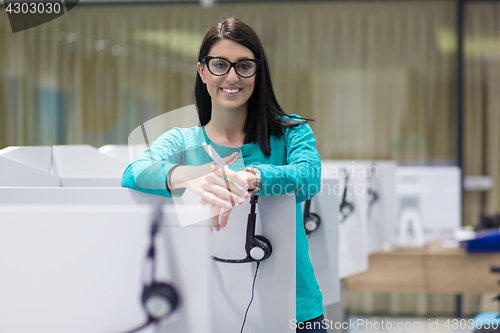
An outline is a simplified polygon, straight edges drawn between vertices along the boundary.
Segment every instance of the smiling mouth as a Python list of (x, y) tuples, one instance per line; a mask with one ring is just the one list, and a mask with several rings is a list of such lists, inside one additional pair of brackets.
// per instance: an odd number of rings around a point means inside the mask
[(234, 94), (238, 93), (241, 89), (237, 88), (235, 89), (231, 89), (221, 88), (223, 91), (229, 94)]

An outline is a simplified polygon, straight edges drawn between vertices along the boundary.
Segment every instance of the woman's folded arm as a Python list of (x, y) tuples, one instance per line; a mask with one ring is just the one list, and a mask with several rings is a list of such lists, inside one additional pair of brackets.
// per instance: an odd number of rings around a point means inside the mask
[(174, 196), (165, 183), (170, 172), (175, 166), (183, 163), (182, 144), (181, 133), (176, 127), (174, 129), (160, 136), (145, 153), (127, 167), (122, 177), (122, 186), (131, 188), (146, 193), (160, 195), (167, 197), (178, 196), (182, 195), (182, 191), (175, 191)]
[(286, 157), (287, 165), (279, 166), (268, 164), (263, 164), (251, 165), (261, 170), (262, 184), (260, 195), (279, 195), (294, 191), (296, 194), (296, 201), (301, 202), (309, 199), (315, 196), (320, 191), (321, 181), (321, 159), (316, 147), (316, 141), (313, 133), (308, 123), (294, 127), (284, 129), (286, 152)]

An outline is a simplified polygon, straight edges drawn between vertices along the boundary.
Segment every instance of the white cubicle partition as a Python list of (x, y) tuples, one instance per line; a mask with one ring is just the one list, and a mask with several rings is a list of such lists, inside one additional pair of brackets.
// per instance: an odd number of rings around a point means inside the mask
[(60, 186), (60, 177), (51, 173), (52, 165), (51, 161), (52, 157), (51, 147), (8, 147), (0, 150), (0, 187), (7, 187), (16, 186), (20, 187), (27, 186), (50, 187)]
[[(147, 320), (140, 301), (143, 283), (144, 258), (148, 247), (151, 210), (150, 206), (70, 205), (0, 205), (0, 264), (2, 268), (0, 279), (0, 314), (0, 331), (12, 333), (36, 332), (43, 333), (94, 333), (124, 332), (138, 326)], [(210, 269), (208, 227), (180, 228), (172, 207), (165, 206), (164, 210), (165, 218), (156, 243), (159, 247), (156, 281), (171, 283), (178, 291), (181, 301), (179, 309), (161, 323), (165, 332), (186, 332), (201, 333), (210, 332), (212, 318), (209, 311)], [(152, 327), (142, 332), (154, 332)]]
[(102, 154), (94, 147), (87, 145), (70, 145), (66, 146), (53, 146), (53, 172), (60, 176), (63, 187), (120, 187), (122, 175), (128, 164), (128, 163), (107, 156)]
[(7, 204), (23, 204), (68, 205), (98, 205), (102, 204), (113, 205), (122, 205), (151, 204), (160, 199), (166, 204), (173, 204), (172, 199), (152, 195), (144, 193), (127, 188), (86, 188), (82, 187), (76, 188), (66, 188), (62, 187), (44, 188), (16, 187), (0, 188), (0, 203)]
[(100, 153), (96, 148), (88, 145), (70, 145), (66, 146), (40, 147), (9, 147), (0, 151), (0, 168), (2, 172), (0, 176), (0, 187), (116, 187), (120, 187), (122, 175), (129, 163), (125, 161)]
[(125, 163), (129, 164), (134, 161), (139, 157), (145, 152), (147, 148), (147, 144), (137, 144), (135, 145), (104, 145), (98, 149), (99, 153), (104, 155), (121, 161)]
[(368, 244), (369, 240), (368, 236), (367, 221), (368, 198), (367, 191), (366, 180), (369, 164), (350, 161), (322, 160), (322, 179), (334, 178), (339, 179), (339, 191), (341, 204), (346, 184), (346, 178), (348, 178), (348, 184), (346, 194), (346, 202), (353, 210), (347, 209), (339, 209), (339, 277), (343, 278), (368, 270)]
[(177, 219), (182, 227), (200, 223), (205, 223), (210, 214), (207, 207), (202, 207), (198, 205), (198, 201), (186, 202), (181, 204), (175, 203), (172, 199), (144, 193), (126, 188), (106, 188), (102, 187), (96, 188), (77, 187), (73, 188), (58, 187), (52, 188), (31, 188), (27, 187), (21, 188), (12, 187), (10, 188), (0, 188), (0, 203), (8, 204), (67, 205), (137, 205), (152, 204), (161, 200), (165, 204), (169, 204), (180, 208), (177, 212)]
[[(272, 246), (272, 253), (270, 258), (261, 262), (255, 283), (255, 295), (247, 316), (244, 333), (252, 333), (271, 332), (276, 333), (291, 332), (290, 321), (295, 318), (295, 197), (293, 193), (285, 195), (270, 197), (259, 197), (256, 211), (257, 215), (256, 234), (268, 238)], [(214, 290), (213, 307), (213, 332), (240, 332), (247, 308), (252, 296), (252, 285), (256, 270), (256, 263), (223, 263), (213, 261), (212, 266), (214, 277), (212, 284)], [(248, 215), (250, 208), (248, 200), (245, 204), (234, 207), (224, 230), (212, 232), (212, 255), (226, 259), (242, 259), (247, 256), (244, 248)]]
[(0, 150), (0, 156), (9, 158), (10, 159), (24, 164), (35, 168), (45, 172), (50, 173), (52, 166), (51, 161), (52, 157), (51, 146), (12, 146)]
[[(65, 213), (54, 218), (58, 225), (75, 221), (83, 221), (81, 216), (100, 223), (107, 220), (123, 219), (124, 223), (119, 228), (129, 228), (127, 220), (134, 219), (134, 207), (148, 210), (152, 202), (161, 199), (175, 215), (169, 218), (170, 224), (177, 227), (181, 225), (188, 226), (180, 229), (188, 230), (207, 227), (206, 217), (211, 212), (199, 210), (196, 203), (173, 204), (172, 199), (155, 196), (124, 188), (0, 188), (0, 200), (5, 206), (15, 210), (22, 216), (27, 207), (37, 207), (37, 212), (28, 216), (38, 222), (37, 213), (44, 221), (45, 212), (50, 211), (55, 203), (58, 210)], [(245, 332), (262, 331), (261, 323), (271, 324), (274, 332), (281, 332), (288, 327), (291, 319), (295, 318), (295, 199), (292, 194), (276, 197), (260, 197), (257, 207), (257, 234), (263, 235), (271, 241), (273, 248), (272, 256), (261, 264), (256, 282), (255, 299), (249, 311)], [(255, 271), (255, 264), (221, 264), (213, 262), (211, 266), (211, 278), (216, 278), (210, 283), (216, 310), (210, 316), (216, 320), (214, 332), (221, 332), (225, 328), (240, 324), (251, 296), (251, 284)], [(248, 198), (245, 204), (236, 206), (232, 211), (226, 228), (218, 232), (213, 231), (210, 235), (213, 239), (213, 254), (238, 258), (244, 255), (244, 237), (249, 209)], [(192, 275), (196, 276), (196, 261), (181, 259), (181, 263), (193, 267)], [(32, 250), (38, 247), (38, 243), (23, 242), (24, 246)], [(88, 209), (102, 212), (102, 216), (84, 214)], [(234, 313), (234, 318), (229, 320), (226, 313)], [(283, 323), (282, 331), (274, 326)], [(49, 241), (52, 240), (41, 233), (41, 237)], [(106, 210), (118, 213), (117, 218)], [(185, 251), (190, 252), (189, 246), (186, 244)], [(115, 329), (106, 332), (121, 332)], [(145, 233), (148, 226), (142, 226)], [(135, 249), (137, 244), (130, 244)]]
[[(398, 222), (396, 228), (398, 230), (405, 221), (405, 216), (411, 216), (404, 213), (413, 212), (413, 223), (419, 220), (424, 232), (425, 242), (440, 240), (444, 238), (453, 238), (453, 232), (461, 227), (461, 203), (460, 190), (461, 172), (458, 167), (398, 167), (396, 170), (396, 198), (395, 213)], [(415, 228), (411, 223), (407, 223), (406, 228)], [(399, 232), (396, 229), (395, 234)]]
[(338, 302), (340, 298), (339, 263), (339, 226), (338, 222), (339, 208), (339, 192), (338, 194), (339, 183), (338, 179), (329, 179), (323, 178), (321, 185), (321, 190), (311, 201), (310, 212), (318, 215), (321, 220), (319, 227), (308, 236), (309, 252), (314, 269), (315, 276), (323, 296), (323, 302), (324, 306)]
[(374, 193), (368, 195), (368, 219), (367, 223), (369, 240), (368, 251), (370, 254), (378, 251), (382, 249), (384, 242), (392, 242), (394, 238), (394, 230), (396, 226), (396, 221), (394, 213), (395, 201), (395, 188), (396, 162), (392, 161), (374, 161), (370, 163), (369, 176), (367, 180), (367, 187)]

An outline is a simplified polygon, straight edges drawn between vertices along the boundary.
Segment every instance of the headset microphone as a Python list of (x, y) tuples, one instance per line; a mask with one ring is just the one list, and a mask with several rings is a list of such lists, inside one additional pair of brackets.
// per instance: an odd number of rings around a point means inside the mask
[(304, 214), (303, 213), (304, 226), (306, 234), (307, 235), (308, 235), (316, 230), (317, 230), (321, 223), (321, 219), (320, 218), (317, 214), (313, 213), (310, 212), (311, 199), (307, 199), (305, 203)]
[(150, 276), (144, 284), (141, 300), (142, 305), (149, 319), (142, 325), (125, 333), (132, 333), (137, 332), (145, 328), (151, 324), (155, 324), (169, 316), (179, 306), (179, 297), (174, 287), (166, 283), (155, 281), (156, 257), (155, 238), (162, 220), (162, 206), (159, 202), (154, 208), (150, 236), (150, 246), (147, 253), (147, 260)]
[(246, 258), (240, 259), (224, 259), (213, 256), (212, 255), (212, 259), (219, 262), (228, 263), (236, 263), (259, 262), (269, 258), (272, 252), (272, 247), (270, 241), (266, 237), (259, 235), (255, 235), (255, 229), (256, 219), (255, 208), (258, 201), (258, 196), (253, 195), (250, 200), (251, 210), (248, 216), (246, 236), (245, 250), (247, 254)]

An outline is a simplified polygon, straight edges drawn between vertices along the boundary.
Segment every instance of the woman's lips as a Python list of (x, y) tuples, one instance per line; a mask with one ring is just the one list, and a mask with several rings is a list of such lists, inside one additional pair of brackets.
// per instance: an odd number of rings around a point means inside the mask
[[(224, 94), (229, 97), (233, 97), (239, 95), (241, 93), (242, 89), (243, 88), (220, 88), (220, 89), (223, 93)], [(232, 92), (235, 91), (238, 90), (237, 92)]]

